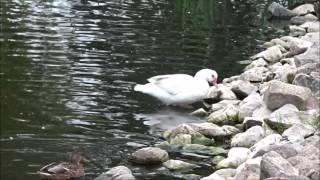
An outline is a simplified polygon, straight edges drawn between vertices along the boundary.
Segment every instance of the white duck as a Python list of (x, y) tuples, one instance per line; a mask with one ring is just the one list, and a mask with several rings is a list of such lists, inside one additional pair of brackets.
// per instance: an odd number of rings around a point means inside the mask
[(209, 83), (212, 85), (217, 85), (218, 76), (216, 71), (209, 69), (202, 69), (196, 73), (194, 77), (186, 74), (177, 74), (161, 75), (152, 77), (147, 79), (149, 83), (143, 85), (137, 84), (134, 88), (135, 91), (141, 92), (152, 96), (158, 99), (167, 105), (187, 105), (204, 99), (208, 92), (209, 88)]

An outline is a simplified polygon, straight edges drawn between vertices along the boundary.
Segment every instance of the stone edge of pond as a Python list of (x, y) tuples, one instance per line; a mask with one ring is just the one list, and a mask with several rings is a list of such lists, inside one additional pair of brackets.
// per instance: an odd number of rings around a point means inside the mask
[[(320, 155), (320, 117), (319, 113), (320, 91), (320, 39), (319, 4), (315, 3), (313, 11), (310, 4), (302, 4), (291, 11), (276, 3), (272, 3), (268, 9), (273, 18), (280, 19), (288, 19), (291, 24), (289, 28), (291, 34), (264, 43), (265, 50), (251, 57), (251, 63), (247, 65), (242, 74), (224, 79), (219, 86), (210, 88), (206, 101), (207, 110), (201, 108), (190, 114), (206, 118), (208, 122), (202, 123), (184, 123), (171, 130), (163, 132), (164, 141), (154, 147), (150, 147), (139, 149), (130, 155), (129, 160), (143, 165), (156, 164), (161, 164), (171, 171), (194, 168), (198, 165), (178, 160), (169, 159), (168, 151), (199, 154), (199, 156), (211, 158), (212, 168), (216, 170), (210, 175), (202, 178), (197, 175), (191, 176), (195, 179), (209, 180), (230, 179), (236, 180), (283, 179), (298, 179), (315, 180), (320, 179), (319, 159)], [(131, 170), (124, 166), (116, 166), (99, 176), (94, 180), (121, 179), (135, 180)], [(218, 142), (228, 144), (225, 148), (215, 146)]]

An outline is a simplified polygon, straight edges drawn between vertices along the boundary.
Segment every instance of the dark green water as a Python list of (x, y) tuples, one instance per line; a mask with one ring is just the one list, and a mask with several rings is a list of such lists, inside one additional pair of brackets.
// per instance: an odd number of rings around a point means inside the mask
[[(93, 1), (81, 0), (1, 0), (1, 30), (0, 34), (1, 56), (0, 84), (1, 88), (1, 180), (29, 180), (38, 179), (37, 169), (50, 162), (65, 159), (67, 152), (83, 151), (91, 161), (86, 167), (87, 179), (92, 179), (109, 168), (118, 165), (125, 165), (130, 167), (139, 179), (164, 179), (156, 174), (167, 171), (162, 169), (141, 167), (133, 165), (127, 161), (127, 156), (138, 147), (152, 145), (159, 140), (159, 129), (172, 127), (178, 123), (198, 120), (187, 115), (190, 110), (181, 111), (163, 107), (155, 100), (144, 95), (132, 92), (131, 88), (136, 83), (143, 83), (147, 77), (160, 74), (177, 73), (194, 74), (197, 70), (206, 67), (219, 71), (220, 79), (240, 73), (243, 67), (237, 61), (245, 60), (259, 50), (263, 41), (275, 35), (274, 30), (263, 20), (263, 13), (267, 5), (264, 0), (253, 4), (241, 3), (234, 5), (226, 0), (215, 1), (207, 0), (141, 0), (133, 1), (115, 0)], [(210, 167), (204, 167), (195, 173), (206, 175), (211, 173)]]

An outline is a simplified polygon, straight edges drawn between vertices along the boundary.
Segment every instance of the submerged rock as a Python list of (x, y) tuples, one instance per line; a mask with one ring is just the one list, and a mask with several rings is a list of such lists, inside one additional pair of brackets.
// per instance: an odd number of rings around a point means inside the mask
[(164, 162), (168, 160), (169, 158), (169, 156), (167, 152), (166, 151), (156, 147), (148, 147), (140, 149), (133, 153), (131, 155), (129, 158), (132, 162), (134, 162), (138, 164), (147, 164), (145, 165), (152, 164), (159, 164)]
[(110, 170), (102, 174), (93, 180), (135, 180), (134, 176), (132, 174), (131, 170), (128, 168), (124, 166), (117, 166), (110, 169)]
[(216, 155), (222, 155), (227, 153), (228, 152), (224, 149), (220, 147), (208, 146), (206, 146), (198, 144), (188, 144), (182, 147), (184, 151), (198, 154), (211, 155), (211, 156)]
[(296, 106), (301, 110), (303, 110), (308, 109), (307, 104), (308, 106), (308, 101), (314, 101), (313, 99), (311, 90), (307, 88), (299, 86), (288, 84), (280, 81), (274, 80), (268, 84), (268, 88), (264, 94), (264, 101), (269, 109), (273, 110), (278, 108), (286, 104), (292, 104)]
[(197, 165), (189, 163), (179, 160), (173, 160), (171, 159), (163, 163), (164, 166), (170, 170), (182, 170), (191, 169), (197, 167)]

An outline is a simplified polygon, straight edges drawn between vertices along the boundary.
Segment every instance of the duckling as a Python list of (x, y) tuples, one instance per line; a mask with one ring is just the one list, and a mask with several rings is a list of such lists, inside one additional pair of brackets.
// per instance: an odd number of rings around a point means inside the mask
[(40, 169), (38, 173), (40, 174), (41, 179), (46, 180), (66, 180), (74, 178), (79, 178), (84, 176), (85, 174), (83, 166), (80, 162), (87, 162), (88, 160), (84, 157), (82, 153), (78, 152), (75, 152), (71, 154), (70, 161), (68, 162), (58, 162), (60, 163), (54, 162), (47, 165), (46, 165)]

